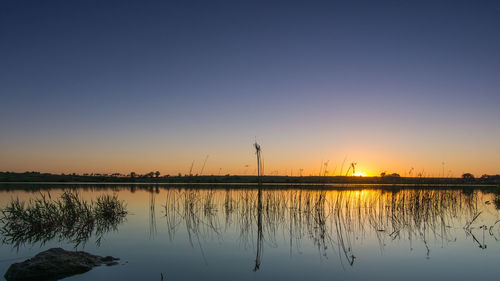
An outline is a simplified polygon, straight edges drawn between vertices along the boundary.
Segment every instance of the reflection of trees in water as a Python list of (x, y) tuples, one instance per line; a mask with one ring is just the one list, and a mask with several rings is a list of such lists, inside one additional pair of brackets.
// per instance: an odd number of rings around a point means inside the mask
[[(338, 253), (342, 263), (353, 265), (355, 261), (355, 243), (369, 236), (377, 237), (382, 252), (387, 242), (395, 240), (408, 241), (411, 251), (416, 243), (423, 244), (429, 257), (432, 243), (440, 243), (442, 247), (448, 243), (456, 240), (456, 231), (463, 229), (484, 249), (484, 239), (478, 239), (471, 233), (478, 228), (472, 226), (482, 214), (478, 207), (478, 191), (466, 193), (459, 190), (403, 190), (392, 192), (376, 190), (352, 191), (274, 190), (226, 190), (168, 189), (165, 210), (169, 237), (173, 240), (176, 230), (184, 223), (191, 245), (198, 244), (203, 255), (202, 240), (215, 237), (221, 239), (223, 233), (234, 227), (239, 233), (239, 240), (244, 247), (251, 247), (256, 250), (257, 257), (254, 271), (259, 269), (264, 244), (277, 247), (277, 239), (281, 234), (288, 239), (291, 256), (294, 249), (300, 253), (301, 242), (305, 240), (312, 241), (321, 255), (327, 258), (328, 248)], [(479, 228), (481, 234), (497, 237), (495, 232), (500, 222), (492, 225)]]

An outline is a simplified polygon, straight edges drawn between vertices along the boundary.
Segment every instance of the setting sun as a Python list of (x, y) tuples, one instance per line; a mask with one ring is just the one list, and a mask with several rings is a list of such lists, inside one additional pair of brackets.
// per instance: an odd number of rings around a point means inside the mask
[(367, 175), (367, 174), (361, 171), (358, 171), (354, 173), (353, 176), (362, 177), (366, 177)]

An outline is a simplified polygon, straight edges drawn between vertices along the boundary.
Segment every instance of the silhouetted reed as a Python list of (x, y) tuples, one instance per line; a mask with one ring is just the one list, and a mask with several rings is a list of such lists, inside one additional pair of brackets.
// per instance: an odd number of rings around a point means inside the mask
[(41, 194), (39, 198), (33, 199), (27, 202), (22, 202), (17, 198), (12, 200), (0, 213), (0, 218), (2, 243), (11, 245), (16, 248), (24, 244), (44, 243), (53, 239), (68, 240), (76, 247), (85, 242), (93, 235), (97, 236), (96, 242), (99, 246), (103, 234), (112, 230), (116, 230), (118, 224), (123, 222), (127, 214), (124, 203), (118, 200), (116, 195), (101, 195), (94, 201), (88, 202), (81, 199), (76, 192), (65, 192), (56, 200), (52, 200), (50, 194)]
[[(432, 247), (437, 242), (443, 246), (456, 240), (456, 231), (462, 229), (469, 233), (478, 231), (477, 225), (482, 215), (481, 210), (478, 206), (478, 191), (465, 193), (459, 190), (409, 189), (389, 192), (378, 190), (351, 190), (341, 191), (301, 190), (263, 190), (259, 189), (237, 190), (224, 190), (194, 189), (174, 190), (166, 190), (167, 196), (165, 211), (169, 232), (172, 238), (176, 229), (184, 223), (191, 243), (194, 236), (202, 251), (201, 241), (214, 236), (222, 238), (223, 233), (231, 228), (238, 233), (241, 245), (245, 248), (252, 247), (257, 255), (254, 271), (260, 268), (264, 249), (263, 245), (277, 246), (279, 237), (287, 237), (291, 256), (294, 248), (300, 252), (301, 241), (306, 240), (312, 241), (321, 255), (326, 258), (330, 251), (336, 252), (341, 262), (353, 266), (356, 259), (355, 251), (356, 243), (360, 243), (367, 235), (378, 238), (381, 252), (388, 241), (399, 240), (408, 242), (410, 251), (418, 244), (426, 249), (428, 258)], [(493, 225), (484, 228), (485, 235), (496, 232)]]

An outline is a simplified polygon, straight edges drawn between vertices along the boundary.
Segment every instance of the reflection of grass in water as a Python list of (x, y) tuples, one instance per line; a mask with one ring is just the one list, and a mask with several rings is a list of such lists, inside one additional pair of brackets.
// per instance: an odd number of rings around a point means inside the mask
[(408, 242), (411, 251), (417, 242), (426, 249), (429, 258), (431, 245), (438, 243), (443, 247), (457, 239), (457, 230), (477, 222), (477, 216), (482, 212), (478, 207), (478, 195), (477, 191), (465, 193), (459, 190), (418, 190), (412, 189), (389, 192), (373, 190), (358, 191), (354, 190), (336, 191), (292, 190), (263, 190), (259, 197), (259, 190), (228, 190), (218, 193), (213, 190), (185, 189), (183, 190), (167, 190), (167, 201), (165, 205), (165, 214), (171, 238), (179, 226), (186, 225), (188, 234), (194, 234), (198, 242), (215, 236), (221, 239), (224, 232), (233, 227), (239, 234), (239, 241), (244, 248), (252, 248), (259, 252), (255, 241), (264, 241), (266, 246), (277, 247), (279, 238), (286, 233), (292, 256), (292, 247), (301, 253), (301, 241), (308, 240), (314, 244), (321, 256), (327, 258), (327, 253), (332, 251), (340, 257), (340, 261), (352, 266), (356, 261), (355, 251), (358, 243), (366, 237), (373, 235), (379, 242), (380, 250), (384, 251), (387, 241), (399, 240)]
[(21, 202), (18, 198), (11, 200), (8, 206), (1, 210), (0, 217), (2, 243), (9, 244), (17, 248), (26, 243), (31, 244), (39, 242), (44, 243), (52, 239), (68, 240), (76, 246), (86, 242), (94, 233), (97, 238), (96, 242), (99, 246), (103, 234), (115, 229), (125, 218), (127, 213), (124, 203), (118, 200), (117, 196), (104, 195), (100, 196), (94, 201), (88, 202), (81, 199), (76, 192), (65, 192), (56, 200), (52, 200), (50, 194), (41, 194), (40, 198), (34, 199), (27, 202)]

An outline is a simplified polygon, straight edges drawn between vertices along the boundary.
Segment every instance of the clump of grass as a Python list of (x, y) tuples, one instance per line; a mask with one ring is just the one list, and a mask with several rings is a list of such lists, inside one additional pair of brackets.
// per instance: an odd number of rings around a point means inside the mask
[(126, 208), (123, 202), (118, 200), (117, 195), (109, 196), (111, 195), (103, 195), (98, 197), (94, 205), (93, 212), (94, 218), (96, 221), (96, 233), (103, 233), (108, 232), (112, 230), (116, 230), (117, 225), (123, 222), (127, 214)]
[(78, 193), (66, 191), (56, 200), (52, 200), (50, 194), (41, 194), (40, 198), (34, 199), (27, 202), (22, 202), (18, 198), (14, 199), (4, 208), (0, 210), (0, 233), (3, 243), (12, 245), (16, 248), (26, 243), (31, 244), (39, 242), (44, 243), (52, 239), (68, 240), (74, 243), (75, 247), (87, 241), (95, 233), (99, 244), (103, 234), (111, 230), (116, 229), (117, 225), (124, 221), (127, 214), (125, 204), (115, 195), (101, 195), (94, 201), (87, 202), (79, 197)]

